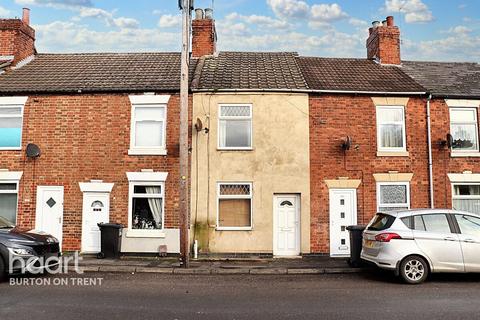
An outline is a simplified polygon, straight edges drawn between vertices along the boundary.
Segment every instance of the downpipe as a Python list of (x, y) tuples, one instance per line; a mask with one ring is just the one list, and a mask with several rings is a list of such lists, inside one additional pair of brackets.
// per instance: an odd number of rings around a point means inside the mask
[(431, 93), (427, 99), (427, 106), (426, 104), (427, 112), (427, 128), (428, 158), (429, 180), (430, 205), (432, 209), (435, 208), (434, 203), (434, 196), (433, 173), (433, 167), (432, 150), (431, 127), (431, 113), (430, 106), (432, 97)]

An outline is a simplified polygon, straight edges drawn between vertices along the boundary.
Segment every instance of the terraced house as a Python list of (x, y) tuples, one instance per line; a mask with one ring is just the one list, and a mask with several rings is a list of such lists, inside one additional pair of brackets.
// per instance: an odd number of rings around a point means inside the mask
[[(306, 57), (290, 52), (217, 52), (215, 21), (198, 9), (192, 32), (191, 93), (190, 240), (205, 254), (264, 254), (278, 256), (319, 254), (349, 256), (347, 225), (366, 223), (376, 212), (405, 208), (444, 207), (480, 212), (480, 162), (478, 112), (480, 105), (480, 65), (473, 63), (414, 62), (401, 60), (400, 31), (391, 17), (373, 26), (366, 42), (366, 57), (357, 59)], [(125, 225), (122, 240), (122, 252), (156, 253), (162, 245), (171, 253), (179, 253), (179, 169), (178, 162), (180, 53), (82, 54), (37, 54), (34, 45), (35, 35), (26, 12), (23, 19), (0, 20), (0, 49), (0, 214), (26, 228), (36, 228), (52, 233), (62, 240), (64, 250), (98, 251), (97, 221), (119, 222)]]

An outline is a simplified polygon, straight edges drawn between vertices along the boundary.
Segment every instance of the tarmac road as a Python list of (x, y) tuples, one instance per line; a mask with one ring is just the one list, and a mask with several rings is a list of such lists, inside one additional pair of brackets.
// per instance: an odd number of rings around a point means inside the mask
[(36, 278), (13, 278), (14, 284), (6, 283), (0, 284), (0, 319), (52, 319), (56, 320), (65, 319), (235, 319), (428, 319), (480, 319), (480, 275), (434, 275), (427, 283), (417, 286), (403, 285), (388, 273), (376, 272), (357, 274), (326, 275), (187, 275), (85, 273), (79, 281), (77, 275)]

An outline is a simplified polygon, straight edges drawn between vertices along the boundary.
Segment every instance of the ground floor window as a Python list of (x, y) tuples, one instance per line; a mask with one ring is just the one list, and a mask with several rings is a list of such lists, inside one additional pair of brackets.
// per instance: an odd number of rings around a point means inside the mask
[(480, 214), (480, 184), (453, 184), (452, 203), (452, 209), (463, 211)]
[(151, 182), (147, 183), (140, 183), (131, 182), (130, 184), (131, 224), (130, 228), (133, 229), (147, 230), (158, 229), (163, 229), (164, 225), (164, 182), (155, 183)]
[(409, 209), (410, 205), (409, 182), (383, 182), (377, 184), (377, 208), (379, 212), (384, 212)]
[(12, 183), (0, 183), (0, 216), (6, 219), (16, 225), (17, 208), (18, 198), (18, 183), (14, 182)]
[(221, 230), (248, 230), (252, 228), (252, 183), (218, 183), (217, 193), (218, 197), (218, 207), (217, 228)]

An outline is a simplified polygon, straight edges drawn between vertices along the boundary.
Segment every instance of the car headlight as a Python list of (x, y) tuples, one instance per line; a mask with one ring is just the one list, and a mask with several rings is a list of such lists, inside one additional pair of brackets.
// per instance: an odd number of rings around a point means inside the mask
[(28, 248), (8, 248), (9, 252), (13, 255), (24, 256), (33, 256), (34, 254), (33, 250)]

